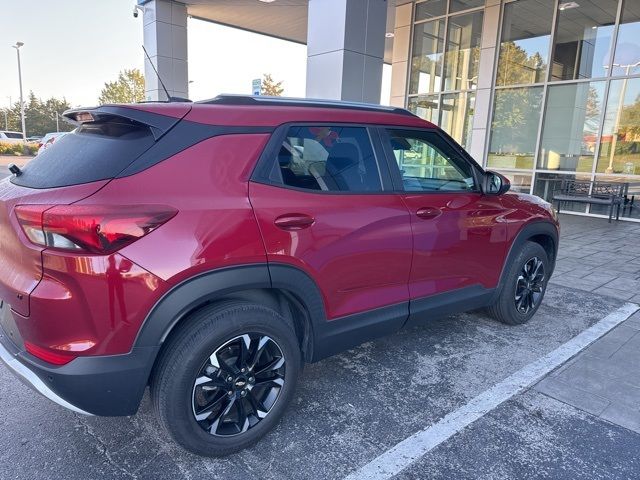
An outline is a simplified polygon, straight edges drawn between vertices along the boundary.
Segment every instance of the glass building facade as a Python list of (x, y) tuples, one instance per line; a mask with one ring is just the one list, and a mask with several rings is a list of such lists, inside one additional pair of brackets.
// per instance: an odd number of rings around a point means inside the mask
[[(633, 208), (629, 204), (622, 213), (622, 218), (640, 221), (640, 0), (426, 0), (411, 2), (408, 62), (397, 65), (406, 68), (405, 105), (416, 114), (441, 126), (488, 168), (501, 172), (511, 180), (513, 190), (535, 194), (549, 200), (558, 182), (565, 179), (629, 183), (629, 199), (635, 195)], [(596, 215), (603, 214), (602, 207), (574, 204), (565, 208), (579, 213)]]

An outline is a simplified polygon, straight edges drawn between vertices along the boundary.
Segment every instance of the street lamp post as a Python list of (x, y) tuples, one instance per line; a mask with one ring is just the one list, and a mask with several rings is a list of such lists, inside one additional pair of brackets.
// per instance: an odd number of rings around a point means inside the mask
[(24, 112), (23, 91), (22, 82), (21, 69), (20, 52), (20, 48), (25, 44), (22, 42), (15, 42), (17, 43), (12, 47), (16, 49), (17, 54), (18, 70), (19, 82), (20, 104), (21, 121), (22, 129), (23, 139), (26, 143), (25, 113)]

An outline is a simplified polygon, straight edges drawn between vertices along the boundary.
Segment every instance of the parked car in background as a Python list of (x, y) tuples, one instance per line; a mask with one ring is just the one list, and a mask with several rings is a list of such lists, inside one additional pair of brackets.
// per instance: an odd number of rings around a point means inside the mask
[(40, 144), (43, 137), (41, 136), (30, 136), (32, 137), (27, 137), (26, 141), (30, 143), (38, 143)]
[(38, 152), (38, 155), (44, 151), (56, 142), (60, 138), (67, 134), (69, 132), (53, 132), (51, 133), (47, 133), (40, 141)]
[(77, 412), (105, 416), (132, 415), (137, 411), (146, 388), (150, 386), (152, 405), (167, 433), (188, 450), (203, 455), (225, 455), (252, 445), (274, 427), (292, 399), (303, 363), (316, 361), (379, 336), (458, 312), (485, 307), (495, 319), (513, 326), (530, 321), (540, 305), (555, 264), (560, 223), (550, 204), (532, 195), (508, 192), (510, 183), (503, 175), (485, 170), (441, 129), (403, 109), (351, 103), (221, 95), (210, 101), (113, 105), (68, 111), (64, 116), (78, 127), (0, 185), (0, 358), (20, 377), (50, 399)]
[(9, 131), (0, 131), (0, 142), (9, 143), (23, 143), (23, 135), (21, 132)]

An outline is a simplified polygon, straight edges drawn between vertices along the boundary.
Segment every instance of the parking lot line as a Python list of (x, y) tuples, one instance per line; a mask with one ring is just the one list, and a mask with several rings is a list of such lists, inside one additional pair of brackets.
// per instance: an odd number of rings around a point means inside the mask
[(507, 400), (525, 390), (607, 333), (637, 311), (640, 307), (632, 303), (626, 303), (589, 328), (540, 359), (526, 366), (477, 396), (460, 408), (448, 414), (436, 423), (412, 435), (394, 446), (364, 466), (347, 476), (344, 480), (381, 480), (390, 478), (403, 470), (424, 455)]

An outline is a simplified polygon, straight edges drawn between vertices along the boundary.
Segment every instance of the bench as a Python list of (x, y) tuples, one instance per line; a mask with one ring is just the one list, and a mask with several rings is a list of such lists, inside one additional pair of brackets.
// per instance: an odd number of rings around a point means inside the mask
[(560, 206), (562, 202), (572, 202), (603, 205), (607, 205), (609, 214), (608, 219), (609, 223), (612, 221), (614, 208), (616, 212), (616, 220), (619, 220), (620, 210), (625, 201), (628, 185), (624, 183), (607, 183), (586, 181), (568, 180), (562, 180), (560, 188), (553, 191), (553, 200), (557, 205), (558, 212), (560, 212)]

